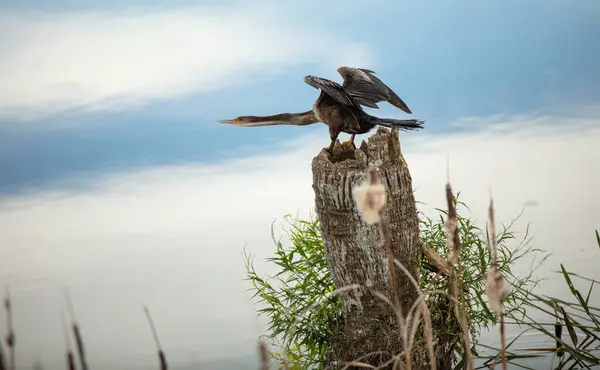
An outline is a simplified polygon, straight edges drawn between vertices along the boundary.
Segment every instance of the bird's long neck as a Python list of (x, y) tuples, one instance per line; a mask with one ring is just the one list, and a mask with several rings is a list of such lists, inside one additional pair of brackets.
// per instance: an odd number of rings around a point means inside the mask
[(301, 125), (307, 125), (312, 124), (318, 122), (312, 110), (304, 112), (298, 113), (285, 113), (268, 116), (258, 117), (256, 119), (262, 122), (270, 122), (282, 124)]

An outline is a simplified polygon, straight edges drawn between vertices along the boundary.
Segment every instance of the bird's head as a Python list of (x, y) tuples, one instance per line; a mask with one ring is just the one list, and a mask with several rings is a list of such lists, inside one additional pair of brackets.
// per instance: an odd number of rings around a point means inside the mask
[(240, 126), (250, 127), (255, 126), (265, 126), (274, 124), (278, 122), (284, 115), (276, 115), (274, 116), (240, 116), (236, 118), (229, 120), (219, 120), (218, 122), (226, 124), (230, 124)]
[(233, 119), (227, 120), (219, 120), (218, 122), (220, 123), (238, 125), (243, 125), (258, 122), (260, 117), (252, 116), (240, 116), (238, 117)]

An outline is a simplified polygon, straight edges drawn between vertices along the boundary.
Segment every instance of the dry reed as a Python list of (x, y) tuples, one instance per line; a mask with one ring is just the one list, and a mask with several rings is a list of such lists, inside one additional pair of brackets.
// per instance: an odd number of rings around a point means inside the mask
[(76, 364), (74, 354), (72, 351), (68, 351), (67, 354), (67, 364), (68, 370), (76, 370)]
[(7, 366), (5, 362), (3, 346), (2, 345), (2, 341), (0, 338), (0, 370), (7, 370)]
[(157, 348), (160, 366), (161, 370), (167, 370), (168, 368), (166, 357), (162, 348), (154, 323), (149, 310), (145, 305), (144, 307), (144, 311), (150, 326), (156, 346)]
[[(493, 203), (493, 199), (490, 199), (489, 211), (490, 237), (491, 245), (490, 243), (492, 258), (492, 269), (496, 270), (499, 274), (497, 259), (497, 250), (496, 239), (494, 210)], [(501, 356), (502, 366), (503, 370), (507, 370), (506, 347), (505, 322), (504, 323), (505, 316), (504, 311), (502, 305), (504, 297), (503, 298), (504, 293), (500, 291), (500, 296), (499, 296), (501, 309), (500, 314), (500, 326), (501, 348)]]
[(382, 244), (385, 248), (387, 256), (388, 268), (392, 290), (393, 301), (396, 307), (400, 308), (398, 281), (395, 267), (394, 262), (394, 257), (390, 239), (389, 232), (387, 225), (383, 218), (381, 218), (380, 227), (381, 233), (383, 237)]
[(470, 343), (468, 319), (464, 294), (459, 294), (459, 290), (462, 291), (463, 284), (462, 277), (462, 267), (460, 258), (461, 244), (459, 233), (457, 213), (451, 186), (449, 181), (446, 186), (446, 197), (448, 209), (447, 224), (447, 235), (446, 240), (450, 253), (449, 262), (457, 264), (457, 269), (456, 274), (453, 278), (452, 290), (452, 294), (455, 299), (455, 314), (459, 320), (463, 335), (467, 367), (470, 370), (474, 369)]
[(86, 358), (84, 345), (79, 326), (75, 317), (75, 313), (73, 304), (70, 296), (68, 292), (69, 291), (65, 291), (65, 297), (67, 304), (68, 310), (72, 324), (72, 328), (73, 332), (76, 342), (77, 349), (80, 360), (82, 370), (88, 370), (88, 366)]
[[(398, 279), (397, 276), (394, 261), (395, 260), (391, 244), (391, 240), (388, 227), (382, 213), (385, 200), (385, 192), (381, 196), (382, 201), (379, 208), (377, 205), (373, 206), (374, 200), (366, 198), (366, 200), (370, 208), (376, 208), (377, 214), (377, 223), (379, 224), (380, 238), (380, 246), (384, 248), (387, 256), (388, 268), (394, 310), (397, 311), (397, 316), (401, 318), (403, 317), (399, 297)], [(370, 166), (367, 171), (368, 181), (370, 188), (381, 187), (381, 181), (374, 166)], [(400, 328), (404, 333), (404, 320), (399, 321)], [(405, 334), (403, 337), (404, 347), (408, 341)], [(410, 370), (410, 360), (407, 359), (408, 367)], [(361, 208), (357, 198), (357, 208)], [(406, 357), (411, 357), (409, 352)], [(362, 213), (364, 218), (365, 213), (364, 210)], [(396, 362), (393, 367), (396, 368), (397, 364)]]
[(67, 321), (63, 313), (61, 316), (61, 321), (65, 343), (66, 352), (67, 368), (69, 370), (75, 370), (76, 366), (70, 334), (69, 333)]
[(5, 363), (4, 356), (3, 348), (1, 344), (2, 341), (0, 339), (0, 370), (7, 370)]
[(15, 336), (13, 328), (13, 324), (11, 298), (9, 289), (7, 286), (6, 290), (6, 294), (4, 302), (5, 310), (6, 308), (7, 326), (8, 332), (6, 338), (6, 343), (8, 348), (9, 354), (9, 361), (8, 370), (16, 370), (15, 341)]
[(263, 340), (259, 340), (259, 352), (261, 364), (261, 370), (268, 370), (269, 368), (269, 359), (268, 350), (266, 345)]
[(393, 299), (395, 306), (399, 308), (399, 296), (397, 276), (394, 264), (394, 258), (390, 240), (389, 230), (382, 213), (386, 198), (385, 190), (374, 166), (369, 166), (367, 173), (368, 178), (365, 184), (356, 188), (354, 191), (355, 200), (357, 207), (363, 218), (368, 224), (379, 224), (380, 240), (380, 246), (386, 250), (388, 262), (388, 268)]
[[(394, 261), (396, 265), (407, 277), (415, 289), (418, 295), (417, 300), (413, 303), (413, 307), (416, 307), (418, 303), (422, 310), (422, 315), (424, 323), (424, 339), (428, 349), (430, 361), (430, 370), (436, 370), (437, 368), (436, 360), (433, 345), (433, 331), (430, 312), (425, 302), (425, 296), (418, 283), (407, 268), (399, 261), (396, 258)], [(408, 327), (406, 326), (403, 328), (405, 343), (408, 343)], [(412, 348), (407, 351), (407, 361), (412, 361)], [(410, 310), (406, 320), (408, 326)], [(408, 370), (412, 369), (410, 368), (411, 363), (409, 362)]]

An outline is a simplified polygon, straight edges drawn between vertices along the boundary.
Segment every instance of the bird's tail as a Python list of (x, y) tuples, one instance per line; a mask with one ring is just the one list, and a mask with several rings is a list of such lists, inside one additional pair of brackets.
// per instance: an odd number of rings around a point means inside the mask
[(373, 124), (390, 128), (396, 127), (400, 129), (406, 130), (410, 130), (419, 129), (423, 128), (424, 121), (414, 119), (404, 120), (381, 118), (373, 116), (369, 116), (370, 122)]

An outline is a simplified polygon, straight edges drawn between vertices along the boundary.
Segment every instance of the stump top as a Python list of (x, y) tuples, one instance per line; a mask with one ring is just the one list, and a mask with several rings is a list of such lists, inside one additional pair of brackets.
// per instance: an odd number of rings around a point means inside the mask
[(391, 131), (383, 127), (378, 127), (377, 132), (361, 143), (360, 147), (355, 150), (343, 148), (339, 141), (336, 141), (332, 155), (324, 149), (313, 159), (312, 165), (313, 169), (320, 167), (327, 170), (337, 172), (346, 171), (349, 169), (356, 169), (360, 170), (365, 169), (371, 164), (378, 168), (384, 163), (393, 164), (397, 164), (404, 161), (400, 148), (399, 137), (399, 130), (393, 127)]

